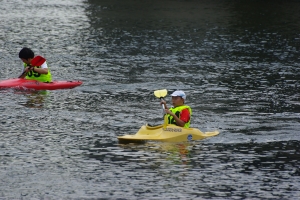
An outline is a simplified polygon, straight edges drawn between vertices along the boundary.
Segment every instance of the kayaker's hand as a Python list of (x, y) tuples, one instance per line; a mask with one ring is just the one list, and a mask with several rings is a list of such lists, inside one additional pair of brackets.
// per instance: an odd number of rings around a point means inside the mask
[(24, 71), (26, 71), (26, 73), (27, 73), (32, 70), (33, 70), (33, 67), (29, 66), (27, 67), (26, 67)]
[(25, 68), (21, 76), (17, 77), (23, 79), (26, 77), (27, 73), (33, 69), (31, 66), (29, 66)]
[(173, 114), (169, 109), (165, 109), (165, 113), (170, 115), (173, 116), (174, 116), (174, 112)]
[(160, 105), (164, 105), (164, 108), (167, 109), (167, 106), (165, 101), (163, 100), (161, 100)]

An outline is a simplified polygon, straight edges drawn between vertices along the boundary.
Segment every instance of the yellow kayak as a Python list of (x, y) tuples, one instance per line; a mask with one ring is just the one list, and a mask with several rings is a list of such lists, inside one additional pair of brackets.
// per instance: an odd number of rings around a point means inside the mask
[[(166, 114), (164, 114), (164, 124), (156, 126), (143, 125), (135, 135), (126, 135), (118, 137), (119, 143), (142, 143), (146, 141), (150, 141), (171, 142), (181, 142), (199, 140), (218, 135), (219, 131), (208, 132), (202, 133), (199, 129), (193, 128), (186, 128), (178, 126), (172, 124), (168, 124), (168, 118)], [(163, 97), (167, 95), (167, 90), (167, 89), (154, 91), (154, 95), (159, 98), (163, 100)], [(165, 110), (163, 103), (162, 105), (163, 110)]]
[(199, 140), (218, 135), (219, 131), (208, 132), (202, 133), (199, 129), (193, 128), (185, 128), (170, 124), (166, 125), (150, 126), (146, 124), (147, 125), (143, 125), (135, 135), (126, 135), (118, 137), (119, 143), (139, 143), (147, 141), (173, 142), (181, 142), (188, 141)]

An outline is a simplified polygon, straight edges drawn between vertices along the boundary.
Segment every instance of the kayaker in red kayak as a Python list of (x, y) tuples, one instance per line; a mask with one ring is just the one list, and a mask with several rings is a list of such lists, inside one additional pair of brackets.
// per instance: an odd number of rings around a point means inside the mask
[(26, 47), (24, 47), (19, 53), (19, 58), (23, 61), (24, 65), (24, 69), (23, 74), (18, 78), (24, 78), (30, 80), (34, 80), (42, 82), (50, 82), (52, 81), (52, 77), (49, 69), (47, 65), (46, 61), (40, 64), (40, 66), (31, 66), (31, 62), (34, 58), (34, 52), (30, 49)]
[(163, 100), (162, 99), (161, 104), (164, 104), (165, 108), (165, 113), (167, 114), (168, 118), (168, 124), (173, 124), (182, 127), (189, 128), (192, 111), (190, 107), (184, 104), (186, 99), (186, 96), (184, 92), (182, 91), (176, 91), (171, 94), (172, 98), (172, 103), (173, 105), (174, 106), (169, 109), (168, 109), (165, 101)]

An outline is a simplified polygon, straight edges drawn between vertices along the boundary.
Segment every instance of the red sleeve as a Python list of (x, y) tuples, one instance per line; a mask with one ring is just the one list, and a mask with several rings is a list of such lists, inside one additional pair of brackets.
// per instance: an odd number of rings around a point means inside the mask
[(190, 120), (190, 114), (188, 109), (187, 108), (183, 110), (182, 110), (180, 115), (180, 119), (186, 123)]

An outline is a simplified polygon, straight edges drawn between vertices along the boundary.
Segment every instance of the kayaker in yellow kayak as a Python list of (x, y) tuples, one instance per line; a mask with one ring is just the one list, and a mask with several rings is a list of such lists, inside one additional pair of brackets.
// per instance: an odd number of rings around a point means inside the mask
[(184, 104), (186, 99), (186, 96), (184, 92), (182, 91), (176, 91), (171, 94), (172, 98), (172, 103), (173, 105), (174, 106), (169, 109), (168, 109), (165, 101), (163, 100), (162, 99), (161, 104), (164, 104), (165, 108), (165, 113), (167, 114), (168, 118), (168, 124), (173, 124), (182, 127), (188, 128), (190, 127), (190, 123), (192, 112), (191, 108), (187, 105)]
[(52, 81), (52, 77), (49, 69), (48, 68), (46, 61), (40, 64), (42, 65), (38, 66), (30, 66), (31, 62), (34, 58), (34, 52), (30, 49), (26, 47), (24, 47), (19, 53), (19, 58), (23, 61), (24, 65), (24, 69), (23, 74), (18, 78), (24, 78), (30, 80), (34, 80), (42, 82), (50, 82)]

